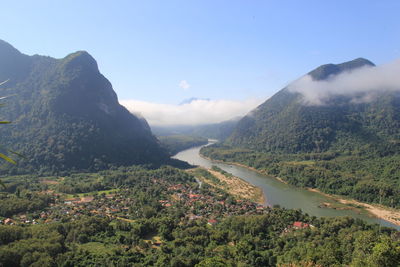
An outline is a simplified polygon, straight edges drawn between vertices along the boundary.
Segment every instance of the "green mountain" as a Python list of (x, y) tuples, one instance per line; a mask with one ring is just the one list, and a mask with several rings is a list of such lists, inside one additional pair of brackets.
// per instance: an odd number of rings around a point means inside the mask
[[(133, 115), (120, 105), (111, 84), (99, 71), (95, 59), (85, 51), (79, 51), (60, 59), (36, 55), (32, 56), (24, 55), (4, 41), (0, 41), (0, 81), (9, 81), (1, 87), (1, 96), (11, 96), (2, 101), (4, 105), (1, 109), (2, 119), (12, 120), (12, 124), (1, 126), (1, 144), (24, 155), (27, 159), (19, 159), (18, 166), (12, 168), (13, 171), (24, 172), (38, 171), (81, 170), (101, 169), (113, 165), (123, 165), (168, 162), (167, 152), (160, 148), (158, 141), (152, 134), (146, 121)], [(3, 168), (10, 168), (4, 164)]]
[[(358, 103), (353, 101), (351, 97), (341, 96), (333, 96), (323, 105), (310, 105), (304, 104), (301, 93), (293, 92), (287, 86), (251, 112), (241, 120), (228, 140), (228, 144), (263, 152), (293, 153), (337, 151), (373, 150), (385, 154), (400, 150), (400, 94), (391, 92), (382, 92), (369, 102)], [(313, 80), (321, 81), (343, 72), (353, 70), (363, 66), (375, 66), (370, 61), (361, 58), (340, 64), (329, 64), (321, 66), (309, 73)]]
[[(301, 187), (316, 188), (326, 193), (344, 195), (361, 201), (378, 203), (393, 207), (400, 208), (400, 171), (399, 167), (400, 157), (400, 93), (386, 90), (370, 93), (347, 93), (342, 95), (331, 93), (334, 87), (315, 86), (311, 92), (321, 93), (325, 97), (323, 103), (313, 103), (305, 101), (309, 95), (303, 93), (307, 88), (295, 86), (304, 85), (314, 86), (313, 81), (334, 82), (337, 74), (374, 64), (364, 59), (358, 59), (338, 65), (329, 64), (322, 66), (310, 72), (306, 83), (301, 82), (284, 88), (239, 121), (233, 133), (224, 144), (205, 147), (200, 151), (204, 156), (229, 162), (237, 162), (257, 169), (262, 172), (280, 178), (293, 185)], [(316, 91), (327, 89), (329, 93)], [(366, 101), (359, 100), (367, 100), (365, 96), (374, 96)], [(339, 83), (329, 83), (334, 86)]]

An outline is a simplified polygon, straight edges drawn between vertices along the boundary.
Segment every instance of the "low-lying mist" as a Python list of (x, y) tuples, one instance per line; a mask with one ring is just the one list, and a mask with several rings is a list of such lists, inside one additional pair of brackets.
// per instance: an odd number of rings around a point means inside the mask
[(255, 98), (242, 101), (226, 100), (203, 100), (205, 99), (196, 100), (181, 105), (161, 104), (136, 100), (121, 100), (120, 103), (126, 107), (131, 112), (145, 118), (151, 126), (186, 125), (198, 125), (203, 124), (216, 123), (231, 119), (236, 117), (245, 115), (264, 101), (263, 99), (253, 99)]
[(351, 97), (353, 102), (358, 103), (371, 101), (380, 91), (395, 91), (400, 92), (400, 58), (390, 63), (374, 67), (366, 66), (349, 72), (345, 72), (328, 78), (327, 80), (316, 81), (309, 75), (304, 76), (287, 87), (291, 91), (301, 93), (303, 97), (304, 104), (309, 105), (322, 105), (329, 104), (329, 99), (334, 96), (346, 96)]

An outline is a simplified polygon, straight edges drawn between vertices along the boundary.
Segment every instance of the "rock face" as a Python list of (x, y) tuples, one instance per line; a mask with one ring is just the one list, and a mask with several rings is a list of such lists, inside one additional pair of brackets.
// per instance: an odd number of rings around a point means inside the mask
[(19, 161), (18, 167), (12, 167), (20, 172), (69, 170), (73, 169), (80, 170), (102, 169), (110, 165), (124, 165), (168, 162), (167, 152), (160, 148), (158, 141), (152, 134), (146, 121), (131, 114), (120, 104), (110, 82), (99, 72), (96, 61), (85, 50), (73, 53), (61, 59), (35, 55), (29, 56), (23, 54), (4, 41), (0, 41), (0, 81), (9, 81), (1, 86), (1, 95), (13, 95), (2, 102), (6, 105), (1, 108), (2, 119), (12, 120), (13, 124), (3, 125), (0, 130), (2, 145), (21, 153), (27, 158)]
[[(290, 91), (287, 86), (239, 121), (233, 133), (228, 139), (227, 144), (243, 147), (263, 152), (294, 153), (322, 152), (329, 151), (368, 150), (383, 153), (399, 152), (400, 134), (400, 98), (399, 93), (383, 91), (376, 95), (372, 101), (357, 104), (348, 97), (338, 96), (331, 97), (327, 105), (304, 105), (301, 94)], [(375, 66), (371, 62), (365, 59), (360, 58), (352, 61), (340, 64), (329, 64), (321, 66), (308, 73), (316, 81), (325, 80), (344, 71), (350, 71), (365, 66)]]

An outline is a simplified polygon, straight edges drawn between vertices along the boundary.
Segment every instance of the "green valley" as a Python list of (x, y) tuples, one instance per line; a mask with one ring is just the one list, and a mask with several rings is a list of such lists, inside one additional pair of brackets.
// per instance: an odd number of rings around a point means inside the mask
[[(200, 189), (192, 173), (169, 167), (153, 169), (137, 166), (120, 168), (94, 173), (82, 173), (64, 177), (10, 177), (6, 179), (8, 191), (2, 193), (1, 210), (5, 210), (5, 205), (21, 205), (22, 209), (10, 211), (0, 227), (0, 262), (6, 266), (93, 266), (97, 265), (120, 266), (265, 266), (292, 266), (289, 264), (324, 266), (330, 265), (375, 266), (393, 266), (400, 258), (398, 231), (369, 224), (349, 218), (316, 218), (295, 210), (288, 210), (277, 207), (263, 207), (244, 199), (235, 198), (223, 190), (204, 182)], [(70, 193), (87, 192), (84, 196), (71, 198), (64, 193), (66, 184)], [(48, 199), (41, 206), (25, 205), (24, 201), (34, 202), (44, 198)], [(85, 180), (91, 187), (82, 188), (78, 180)], [(119, 188), (113, 191), (103, 192), (108, 188)], [(97, 186), (99, 194), (92, 194)], [(3, 199), (13, 199), (4, 203)]]
[[(273, 96), (241, 120), (232, 134), (225, 143), (203, 148), (201, 153), (209, 158), (231, 162), (237, 162), (257, 169), (270, 175), (281, 178), (292, 185), (318, 189), (326, 193), (343, 195), (362, 201), (372, 203), (380, 203), (390, 207), (400, 208), (400, 172), (398, 167), (400, 160), (400, 97), (398, 93), (383, 90), (367, 101), (357, 103), (352, 96), (330, 96), (324, 104), (312, 104), (304, 102), (304, 95), (291, 89), (294, 86), (290, 85)], [(344, 72), (354, 71), (364, 67), (375, 68), (369, 60), (357, 59), (352, 61), (336, 65), (332, 64), (324, 65), (310, 72), (308, 76), (317, 82), (321, 80), (327, 82)]]
[[(395, 229), (349, 217), (318, 217), (296, 209), (287, 209), (278, 205), (268, 206), (264, 189), (217, 166), (198, 167), (172, 157), (178, 152), (191, 148), (206, 157), (225, 162), (239, 163), (298, 187), (313, 188), (328, 194), (336, 194), (370, 203), (377, 203), (400, 209), (400, 95), (395, 91), (385, 90), (368, 98), (361, 93), (356, 96), (330, 94), (318, 103), (311, 103), (302, 90), (296, 91), (289, 85), (243, 118), (202, 125), (175, 127), (153, 127), (157, 138), (143, 116), (132, 114), (120, 104), (111, 84), (100, 72), (95, 59), (86, 51), (79, 51), (58, 59), (39, 55), (27, 56), (4, 41), (0, 41), (0, 81), (7, 81), (0, 85), (6, 98), (2, 98), (2, 117), (12, 121), (1, 126), (1, 153), (16, 157), (11, 151), (18, 151), (17, 164), (0, 165), (1, 182), (5, 184), (0, 191), (0, 266), (199, 266), (397, 266), (400, 261), (400, 233)], [(313, 81), (331, 82), (337, 75), (375, 66), (370, 61), (361, 58), (342, 64), (323, 65), (306, 75)], [(341, 209), (347, 205), (359, 205), (351, 201), (347, 203), (321, 203), (327, 208)], [(218, 138), (220, 143), (206, 146), (209, 138)], [(190, 86), (186, 80), (181, 80), (180, 87), (186, 91)], [(230, 101), (221, 101), (210, 106), (233, 105)]]

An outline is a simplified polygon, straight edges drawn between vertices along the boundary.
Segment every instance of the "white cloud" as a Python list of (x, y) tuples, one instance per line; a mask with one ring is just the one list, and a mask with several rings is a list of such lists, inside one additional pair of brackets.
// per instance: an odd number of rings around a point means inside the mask
[(400, 60), (396, 60), (396, 61), (383, 65), (375, 67), (364, 67), (356, 69), (350, 72), (345, 72), (321, 81), (314, 81), (311, 76), (307, 75), (301, 78), (288, 86), (289, 90), (293, 92), (300, 92), (303, 96), (304, 103), (310, 105), (320, 105), (327, 104), (331, 96), (347, 96), (352, 97), (352, 102), (367, 102), (372, 100), (376, 94), (382, 91), (400, 91)]
[(185, 90), (188, 90), (190, 88), (190, 84), (185, 80), (182, 80), (181, 82), (180, 80), (179, 87)]
[(261, 99), (249, 99), (244, 101), (222, 100), (197, 100), (181, 105), (160, 104), (156, 103), (134, 100), (123, 100), (119, 102), (126, 107), (129, 111), (135, 114), (139, 114), (145, 118), (151, 126), (182, 125), (196, 125), (212, 123), (216, 123), (234, 118), (238, 116), (243, 116), (263, 102)]

